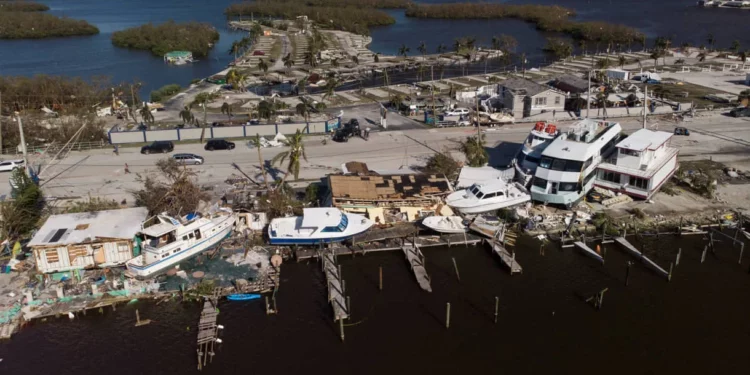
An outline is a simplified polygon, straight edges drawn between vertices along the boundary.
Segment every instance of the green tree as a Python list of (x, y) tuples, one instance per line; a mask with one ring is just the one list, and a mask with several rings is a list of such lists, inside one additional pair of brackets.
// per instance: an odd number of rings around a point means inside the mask
[(731, 47), (731, 50), (735, 53), (737, 53), (738, 52), (740, 48), (740, 44), (739, 40), (733, 40)]
[(231, 121), (232, 115), (232, 107), (226, 102), (224, 102), (221, 107), (221, 112), (222, 114), (226, 114), (228, 116), (228, 120)]
[(333, 68), (337, 68), (339, 67), (338, 58), (335, 58), (331, 60), (331, 67)]
[(447, 51), (447, 47), (442, 43), (441, 43), (436, 47), (436, 51), (438, 54), (442, 54), (446, 52)]
[(428, 173), (433, 173), (440, 174), (449, 179), (457, 178), (460, 171), (460, 163), (452, 157), (449, 150), (445, 150), (442, 152), (437, 152), (427, 159), (424, 170)]
[(258, 64), (258, 68), (263, 71), (265, 77), (269, 68), (269, 66), (264, 59), (260, 59), (259, 63)]
[(739, 53), (739, 57), (743, 64), (743, 68), (744, 68), (748, 58), (748, 53), (747, 51), (743, 51)]
[(501, 46), (501, 43), (499, 37), (495, 36), (492, 36), (491, 41), (491, 46), (493, 50), (500, 50)]
[(427, 47), (425, 42), (423, 40), (419, 45), (417, 49), (420, 53), (422, 56), (423, 60), (425, 60), (425, 56), (427, 52)]
[(468, 136), (467, 139), (459, 144), (459, 149), (464, 155), (467, 161), (467, 164), (472, 167), (480, 167), (486, 165), (489, 160), (489, 156), (484, 146), (485, 146), (484, 135)]
[(596, 61), (596, 65), (597, 69), (607, 69), (610, 67), (611, 63), (611, 61), (607, 58), (603, 58), (605, 59), (599, 59)]
[(298, 103), (295, 108), (296, 114), (297, 114), (303, 117), (306, 123), (310, 121), (309, 120), (308, 118), (309, 114), (308, 105), (305, 103)]
[(237, 61), (237, 55), (242, 49), (242, 43), (239, 41), (233, 41), (233, 42), (229, 50), (229, 55), (233, 55), (234, 57), (234, 61)]
[(226, 82), (231, 85), (233, 89), (240, 91), (245, 91), (245, 84), (247, 80), (247, 75), (243, 73), (238, 70), (233, 68), (228, 71), (226, 77)]
[(188, 106), (184, 106), (183, 110), (179, 111), (179, 116), (185, 124), (191, 124), (195, 122), (195, 117)]
[(716, 41), (716, 39), (712, 33), (709, 33), (707, 36), (707, 42), (709, 46), (710, 49), (714, 49)]
[(326, 93), (322, 96), (324, 100), (331, 98), (336, 95), (335, 94), (335, 90), (340, 84), (340, 82), (335, 78), (330, 78), (332, 79), (328, 79), (324, 88)]
[(282, 59), (284, 64), (284, 65), (287, 70), (287, 75), (289, 75), (291, 68), (294, 64), (294, 61), (291, 55), (292, 54), (288, 54)]
[(304, 94), (306, 93), (306, 88), (308, 83), (309, 75), (298, 80), (297, 85), (299, 89), (300, 93), (301, 91), (303, 95)]
[(401, 56), (403, 56), (405, 58), (407, 57), (409, 52), (410, 52), (410, 48), (408, 47), (404, 44), (402, 44), (398, 51), (398, 55)]
[(11, 183), (13, 200), (8, 200), (0, 203), (0, 214), (3, 220), (0, 223), (0, 228), (2, 231), (2, 237), (12, 241), (32, 231), (39, 223), (44, 207), (44, 198), (40, 187), (30, 179), (25, 168), (17, 168), (12, 171), (10, 179)]
[(622, 55), (619, 55), (618, 58), (618, 62), (621, 69), (623, 68), (627, 61), (626, 57)]
[(263, 146), (260, 135), (256, 133), (256, 135), (250, 138), (250, 144), (257, 149), (259, 166), (262, 173), (265, 185), (267, 190), (270, 190), (270, 188), (265, 166), (265, 161), (262, 156), (262, 152), (261, 150)]
[(271, 162), (272, 165), (282, 164), (288, 159), (287, 169), (286, 173), (278, 185), (278, 186), (282, 186), (286, 180), (290, 175), (293, 175), (295, 180), (299, 178), (300, 164), (303, 158), (307, 163), (308, 159), (307, 158), (303, 141), (303, 135), (299, 129), (296, 132), (296, 133), (283, 142), (289, 149), (276, 155)]
[(149, 127), (154, 124), (154, 117), (148, 105), (144, 103), (143, 107), (139, 111), (143, 121), (150, 125), (149, 126)]
[(259, 117), (264, 118), (268, 120), (275, 114), (275, 109), (273, 105), (269, 102), (264, 100), (265, 101), (261, 101), (258, 105), (258, 113)]

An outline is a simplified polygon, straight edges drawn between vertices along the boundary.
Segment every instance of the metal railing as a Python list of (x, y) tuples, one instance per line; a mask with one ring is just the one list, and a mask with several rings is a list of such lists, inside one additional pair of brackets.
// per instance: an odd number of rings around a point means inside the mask
[[(38, 155), (49, 154), (53, 156), (59, 152), (63, 148), (64, 144), (62, 143), (54, 143), (52, 144), (27, 145), (27, 151), (29, 155)], [(87, 141), (85, 142), (77, 142), (67, 146), (73, 151), (86, 151), (90, 150), (112, 148), (113, 146), (106, 141), (101, 141), (91, 142)], [(6, 148), (2, 149), (2, 156), (21, 156), (22, 152), (20, 147)]]

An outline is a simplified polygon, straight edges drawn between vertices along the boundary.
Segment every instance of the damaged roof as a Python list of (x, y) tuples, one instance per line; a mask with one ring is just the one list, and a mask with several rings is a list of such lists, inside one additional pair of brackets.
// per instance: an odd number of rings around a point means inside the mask
[(553, 89), (547, 86), (542, 85), (528, 79), (513, 77), (502, 81), (499, 85), (517, 94), (533, 96)]
[(329, 175), (329, 184), (333, 198), (339, 199), (386, 200), (391, 199), (396, 200), (407, 199), (415, 197), (447, 193), (451, 191), (448, 181), (441, 176), (425, 174), (409, 174), (405, 175), (376, 175), (366, 176), (344, 175)]
[(106, 238), (131, 239), (139, 232), (142, 223), (148, 215), (148, 210), (144, 207), (121, 209), (57, 215), (50, 216), (29, 243), (28, 246), (69, 245), (94, 241), (98, 238)]

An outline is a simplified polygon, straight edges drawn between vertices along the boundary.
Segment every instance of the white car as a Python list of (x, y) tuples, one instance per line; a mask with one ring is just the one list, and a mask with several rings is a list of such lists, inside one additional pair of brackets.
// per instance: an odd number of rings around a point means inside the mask
[(204, 158), (198, 155), (185, 153), (175, 154), (171, 157), (180, 164), (189, 165), (200, 165), (204, 163)]
[(0, 172), (11, 171), (17, 168), (19, 168), (23, 167), (24, 163), (24, 161), (19, 159), (20, 160), (8, 160), (0, 162)]
[(470, 111), (466, 108), (457, 108), (446, 111), (445, 114), (447, 116), (457, 116), (468, 115)]

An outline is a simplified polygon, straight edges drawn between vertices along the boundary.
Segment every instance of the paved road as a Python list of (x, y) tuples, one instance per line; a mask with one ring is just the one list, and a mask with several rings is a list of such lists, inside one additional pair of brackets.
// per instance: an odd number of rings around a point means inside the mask
[[(474, 128), (453, 128), (449, 129), (419, 129), (372, 132), (369, 142), (355, 137), (346, 143), (327, 142), (324, 146), (320, 136), (309, 137), (305, 144), (309, 162), (303, 163), (300, 179), (316, 179), (337, 171), (343, 163), (350, 161), (366, 162), (372, 169), (395, 169), (423, 164), (425, 159), (435, 151), (455, 147), (456, 141), (475, 133)], [(154, 169), (154, 162), (167, 155), (141, 155), (137, 148), (121, 148), (120, 156), (116, 156), (109, 150), (96, 150), (84, 152), (73, 152), (57, 166), (52, 168), (43, 178), (48, 178), (66, 170), (52, 181), (45, 182), (44, 188), (46, 196), (99, 196), (120, 201), (125, 198), (132, 202), (131, 191), (139, 187), (136, 174), (141, 174)], [(689, 124), (682, 124), (694, 131), (690, 137), (673, 137), (672, 144), (681, 148), (681, 158), (705, 158), (709, 157), (741, 169), (750, 170), (750, 121), (719, 116), (709, 118), (700, 118)], [(231, 151), (204, 151), (201, 144), (177, 144), (174, 152), (190, 152), (205, 156), (206, 164), (194, 168), (199, 174), (200, 183), (221, 190), (227, 177), (236, 172), (230, 164), (237, 163), (250, 175), (259, 175), (257, 152), (238, 142), (238, 147)], [(495, 165), (507, 164), (528, 133), (531, 124), (520, 124), (486, 131), (486, 138), (492, 153), (491, 163)], [(8, 172), (0, 175), (0, 195), (9, 193)], [(270, 160), (284, 148), (262, 149), (264, 160)], [(631, 132), (641, 127), (637, 121), (622, 122), (625, 132)], [(129, 164), (130, 174), (123, 173), (125, 163)], [(673, 125), (662, 124), (663, 130), (672, 130)], [(460, 153), (453, 151), (456, 157), (461, 158)]]

